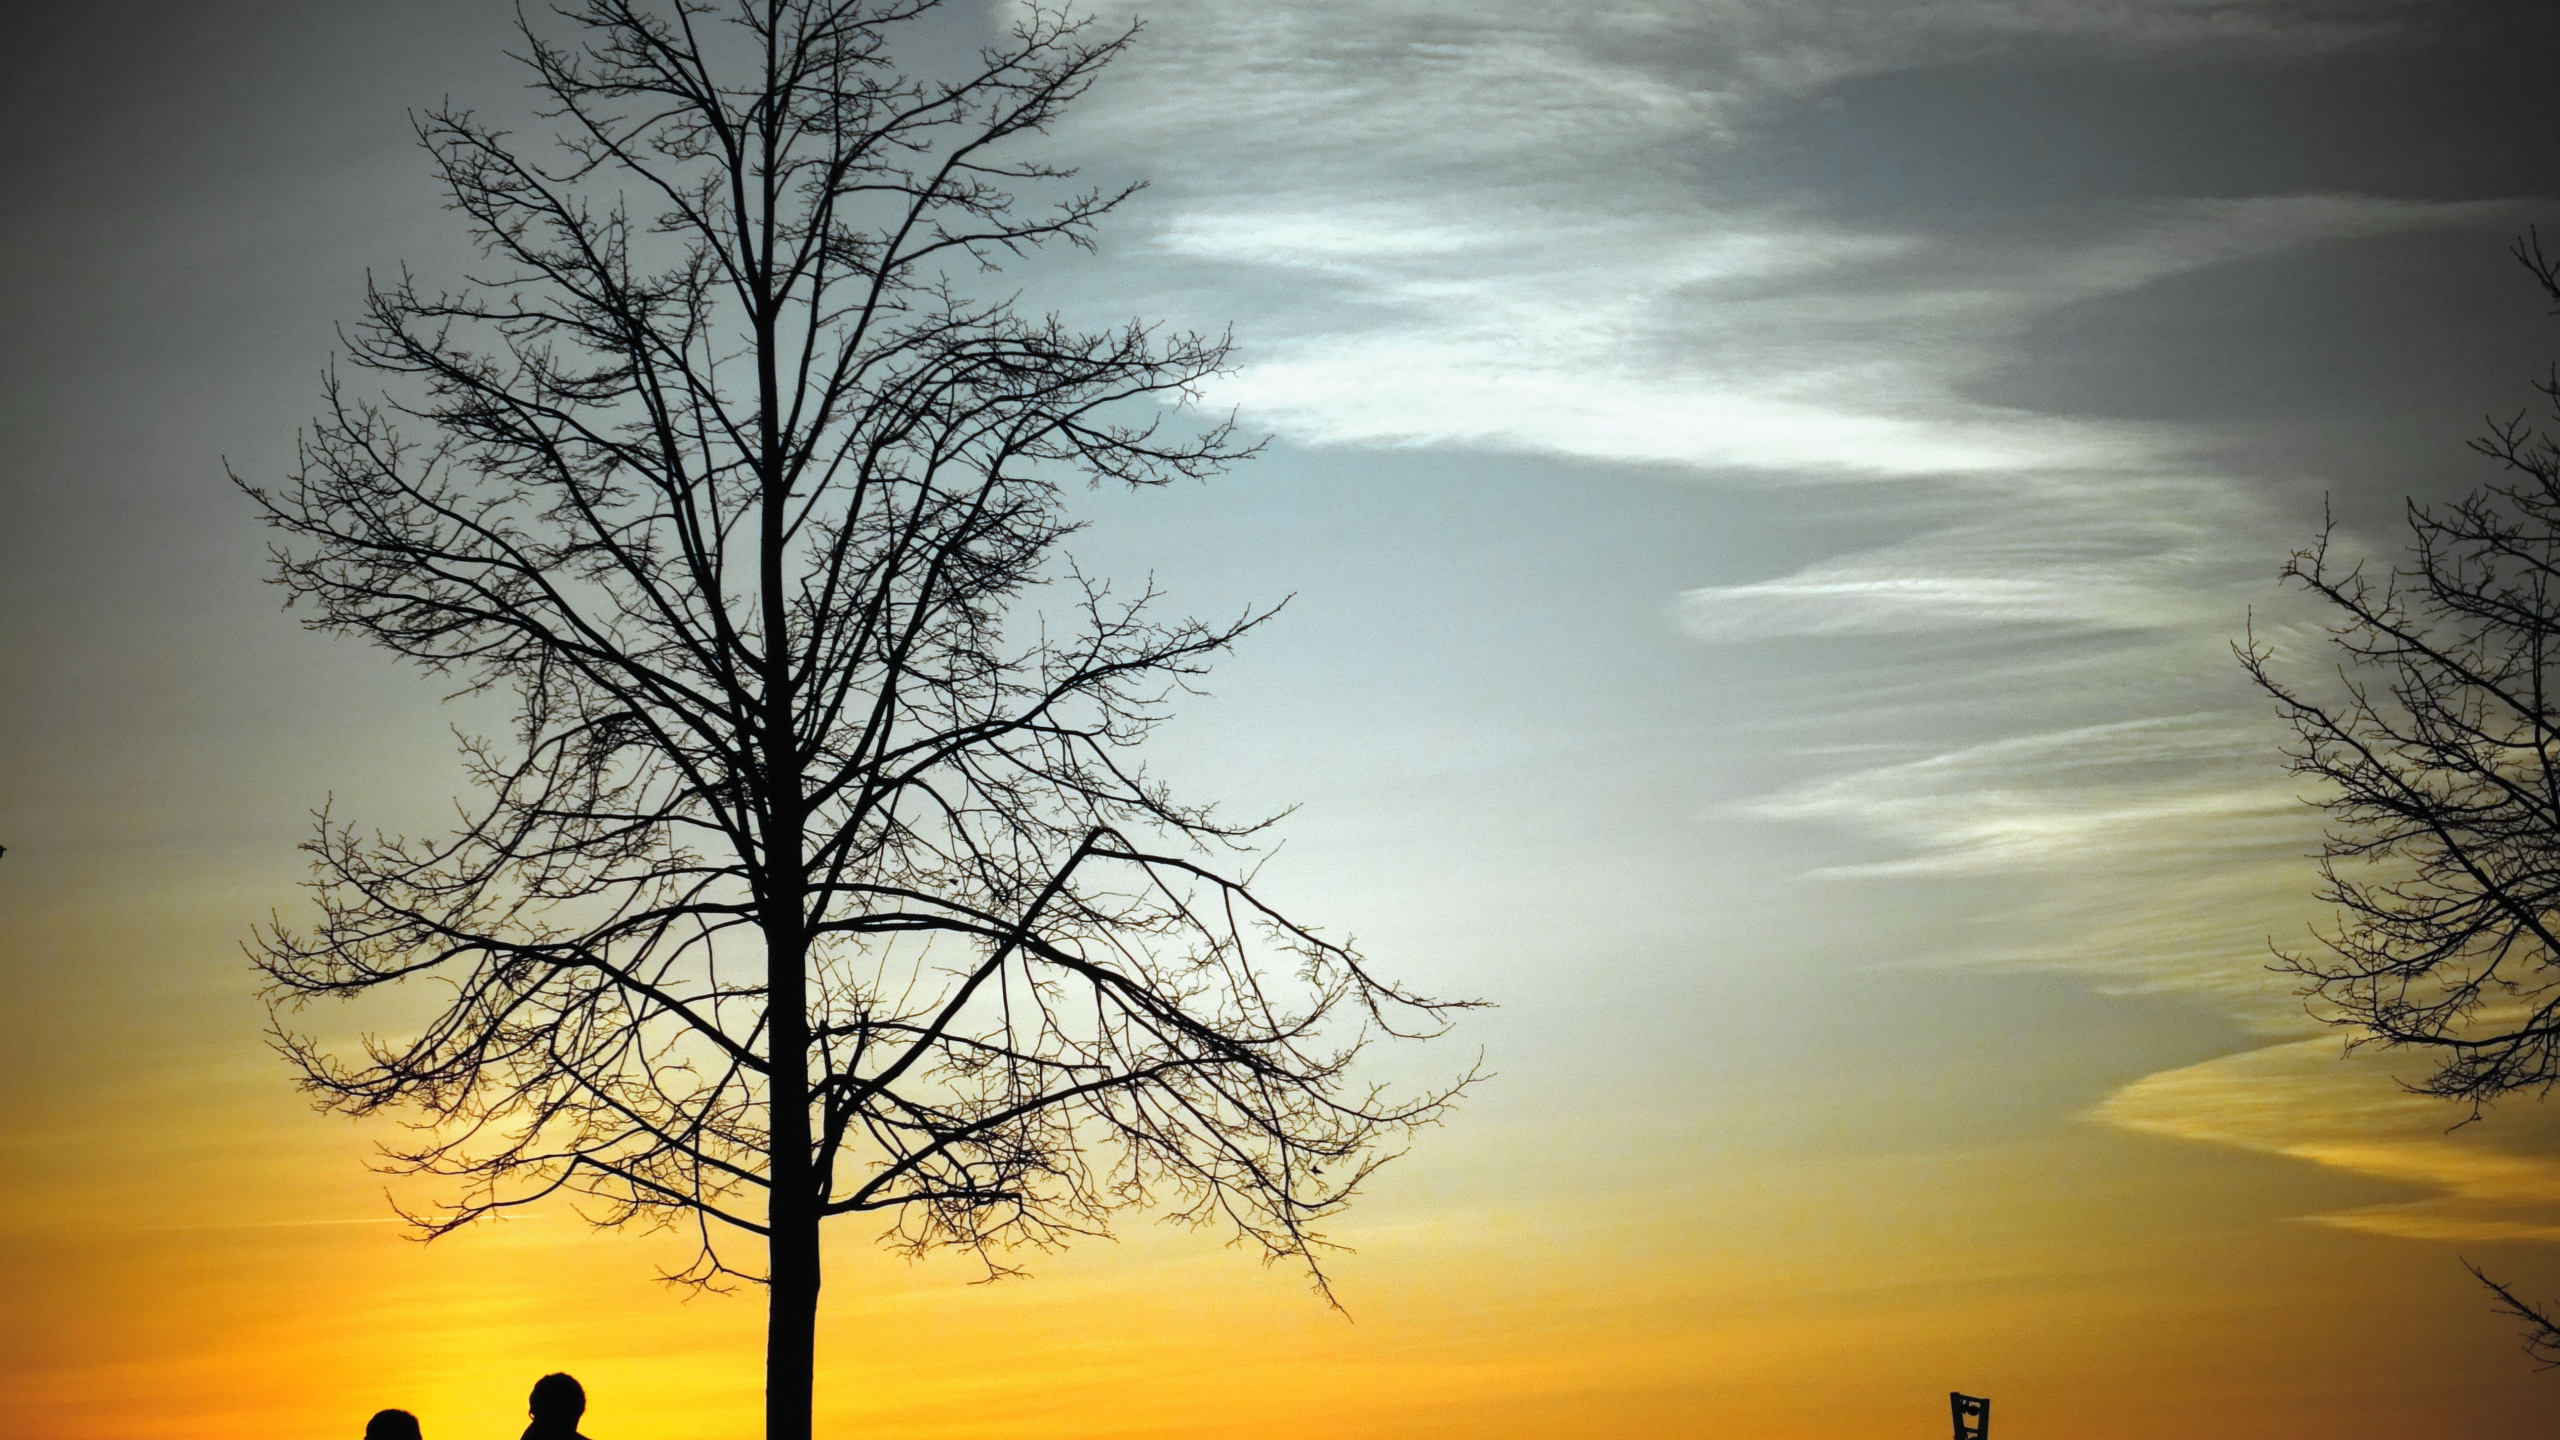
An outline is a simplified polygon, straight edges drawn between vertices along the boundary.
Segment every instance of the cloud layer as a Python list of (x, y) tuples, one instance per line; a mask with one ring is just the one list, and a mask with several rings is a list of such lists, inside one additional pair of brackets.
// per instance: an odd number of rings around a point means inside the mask
[(2487, 1124), (2448, 1130), (2460, 1117), (2435, 1100), (2398, 1089), (2381, 1058), (2365, 1054), (2345, 1063), (2332, 1036), (2280, 1044), (2153, 1075), (2124, 1088), (2092, 1110), (2092, 1118), (2130, 1131), (2278, 1155), (2368, 1179), (2417, 1188), (2421, 1197), (2300, 1217), (2323, 1225), (2426, 1241), (2560, 1241), (2560, 1161), (2552, 1155), (2552, 1125), (2537, 1113), (2495, 1112)]
[[(1838, 535), (1814, 558), (1701, 582), (1663, 600), (1667, 623), (1705, 647), (1787, 641), (1765, 663), (1820, 675), (1826, 706), (1748, 720), (1796, 736), (1782, 787), (1711, 812), (1710, 824), (1788, 826), (1834, 837), (1834, 882), (1969, 884), (1995, 919), (1960, 947), (1973, 962), (2073, 967), (2108, 985), (2206, 990), (2267, 1031), (2299, 1031), (2292, 1000), (2263, 973), (2265, 938), (2305, 920), (2311, 819), (2274, 758), (2275, 733), (2227, 649), (2254, 608), (2261, 635), (2304, 649), (2318, 631), (2266, 578), (2311, 523), (2302, 477), (2267, 470), (2268, 439), (2227, 418), (2127, 415), (2107, 394), (1999, 400), (2043, 326), (2227, 267), (2286, 261), (2395, 237), (2503, 231), (2527, 212), (2514, 196), (2416, 197), (2333, 182), (2232, 193), (2113, 195), (2019, 180), (1991, 202), (1938, 205), (1899, 175), (1794, 172), (1776, 134), (1823, 134), (1860, 78), (2066, 54), (2082, 65), (2312, 64), (2449, 20), (2420, 4), (2035, 0), (1934, 5), (1768, 0), (1579, 8), (1344, 1), (1287, 7), (1156, 6), (1150, 44), (1067, 140), (1116, 147), (1160, 179), (1146, 216), (1170, 311), (1207, 323), (1240, 316), (1247, 360), (1211, 398), (1298, 445), (1522, 452), (1756, 491), (1835, 494)], [(2097, 1112), (2103, 1121), (2437, 1187), (2447, 1199), (2325, 1220), (2411, 1237), (2552, 1236), (2544, 1221), (2483, 1218), (2560, 1195), (2560, 1168), (2423, 1136), (2424, 1105), (2324, 1101), (2313, 1049), (2289, 1045), (2142, 1080)], [(2285, 336), (2252, 335), (2282, 365)]]

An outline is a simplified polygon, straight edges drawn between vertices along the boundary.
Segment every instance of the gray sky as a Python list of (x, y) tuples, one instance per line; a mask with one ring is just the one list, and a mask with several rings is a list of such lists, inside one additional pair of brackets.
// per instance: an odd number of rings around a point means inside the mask
[[(2560, 215), (2552, 18), (2523, 4), (1750, 0), (1574, 6), (1369, 0), (1247, 6), (1176, 0), (1053, 143), (1098, 177), (1149, 177), (1102, 250), (1025, 273), (1031, 299), (1077, 317), (1236, 326), (1245, 362), (1210, 398), (1275, 437), (1269, 457), (1215, 488), (1093, 501), (1088, 563), (1157, 577), (1201, 613), (1297, 597), (1165, 739), (1159, 763), (1195, 793), (1300, 810), (1276, 873), (1422, 987), (1487, 995), (1502, 1006), (1465, 1030), (1503, 1077), (1410, 1167), (1448, 1204), (1542, 1208), (1735, 1175), (1695, 1216), (1823, 1210), (1765, 1175), (1773, 1157), (1945, 1156), (1996, 1143), (2142, 1184), (2214, 1194), (2238, 1246), (2307, 1217), (2404, 1297), (2473, 1317), (2455, 1248), (2559, 1278), (2560, 1164), (2528, 1114), (2456, 1138), (2306, 1027), (2263, 949), (2310, 918), (2306, 817), (2227, 649), (2247, 620), (2295, 654), (2317, 633), (2270, 577), (2331, 500), (2355, 548), (2389, 550), (2402, 496), (2458, 495), (2490, 474), (2461, 448), (2485, 415), (2521, 409), (2560, 339), (2507, 245)], [(0, 1083), (28, 1102), (13, 1146), (42, 1205), (88, 1203), (60, 1169), (67, 1111), (146, 1148), (227, 1124), (345, 1157), (343, 1133), (298, 1129), (232, 942), (291, 892), (306, 811), (331, 793), (388, 823), (430, 824), (455, 778), (434, 688), (277, 613), (247, 510), (221, 473), (277, 474), (368, 267), (453, 275), (467, 262), (403, 116), (446, 95), (511, 114), (503, 5), (94, 4), (24, 16), (0, 68), (8, 223), (0, 282), (0, 730), (11, 742), (0, 784)], [(2494, 1321), (2474, 1316), (2434, 1360), (2481, 1379), (2464, 1433), (2516, 1433), (2534, 1393)], [(2129, 1202), (2082, 1217), (2091, 1253), (2139, 1257), (2174, 1243)], [(2341, 1403), (2338, 1434), (2442, 1396), (2423, 1387)], [(1770, 1250), (1822, 1255), (1832, 1221), (1804, 1221)], [(134, 1099), (132, 1084), (195, 1087), (197, 1110)], [(2035, 1227), (1986, 1198), (1951, 1224)], [(174, 1159), (159, 1194), (211, 1195)], [(964, 9), (937, 43), (993, 20)]]

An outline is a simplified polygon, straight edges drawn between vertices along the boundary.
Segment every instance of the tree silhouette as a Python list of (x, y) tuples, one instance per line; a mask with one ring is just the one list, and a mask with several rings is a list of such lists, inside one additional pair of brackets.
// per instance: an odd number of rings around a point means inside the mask
[[(461, 742), (479, 798), (444, 839), (366, 836), (323, 811), (311, 842), (318, 919), (257, 935), (280, 1045), (324, 1108), (407, 1116), (414, 1136), (388, 1163), (459, 1183), (446, 1206), (414, 1218), (432, 1235), (565, 1190), (596, 1224), (684, 1224), (700, 1245), (681, 1281), (768, 1285), (767, 1435), (808, 1436), (822, 1222), (875, 1213), (908, 1248), (962, 1247), (1002, 1272), (1005, 1250), (1102, 1230), (1121, 1207), (1156, 1204), (1318, 1269), (1319, 1231), (1408, 1130), (1440, 1115), (1456, 1088), (1397, 1099), (1352, 1079), (1351, 1062), (1374, 1036), (1436, 1034), (1452, 1007), (1379, 980), (1351, 947), (1275, 910), (1249, 884), (1258, 825), (1174, 799), (1132, 752), (1208, 661), (1268, 616), (1169, 621), (1063, 558), (1068, 481), (1148, 486), (1209, 476), (1252, 452), (1225, 424), (1168, 420), (1227, 359), (1226, 340), (1143, 325), (1085, 333), (987, 295), (999, 264), (1090, 230), (1131, 192), (1065, 188), (1071, 172), (1019, 155), (1134, 37), (1037, 7), (952, 79), (902, 75), (887, 42), (938, 0), (581, 0), (569, 43), (522, 26), (524, 60), (556, 136), (535, 148), (449, 105), (415, 123), (490, 270), (455, 292), (373, 283), (346, 362), (384, 387), (360, 396), (333, 371), (291, 477), (245, 488), (279, 532), (275, 575), (315, 628), (362, 636), (473, 691), (513, 697), (514, 734)], [(292, 1028), (295, 1010), (425, 979), (440, 1003), (414, 1031), (338, 1054)]]
[[(2560, 1075), (2560, 683), (2560, 439), (2518, 414), (2471, 443), (2508, 475), (2446, 506), (2407, 502), (2408, 557), (2381, 577), (2331, 558), (2332, 525), (2283, 567), (2281, 576), (2325, 601), (2338, 682), (2316, 693), (2273, 673), (2273, 652), (2252, 634), (2240, 659), (2295, 733), (2289, 769), (2316, 782), (2329, 823), (2320, 857), (2320, 896), (2338, 916), (2308, 950), (2280, 952), (2280, 968), (2296, 976), (2325, 1019), (2354, 1031), (2350, 1043), (2412, 1048), (2431, 1055), (2434, 1071), (2411, 1089), (2466, 1105), (2475, 1120), (2490, 1102), (2520, 1092), (2546, 1096)], [(2542, 1313), (2473, 1268), (2507, 1313), (2527, 1322), (2529, 1352), (2560, 1358), (2560, 1333)], [(2560, 306), (2560, 265), (2530, 233), (2513, 251), (2555, 306)], [(2560, 416), (2560, 369), (2536, 385)]]

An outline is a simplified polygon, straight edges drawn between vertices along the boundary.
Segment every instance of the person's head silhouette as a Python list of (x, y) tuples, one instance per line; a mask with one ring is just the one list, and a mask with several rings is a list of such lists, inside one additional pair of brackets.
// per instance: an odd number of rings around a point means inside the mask
[(529, 1406), (532, 1422), (525, 1434), (529, 1437), (573, 1437), (578, 1434), (577, 1427), (586, 1406), (586, 1397), (580, 1383), (567, 1374), (555, 1372), (544, 1376), (535, 1383), (530, 1395)]
[(367, 1423), (364, 1433), (364, 1440), (422, 1440), (419, 1423), (412, 1413), (399, 1409), (385, 1409), (376, 1413)]

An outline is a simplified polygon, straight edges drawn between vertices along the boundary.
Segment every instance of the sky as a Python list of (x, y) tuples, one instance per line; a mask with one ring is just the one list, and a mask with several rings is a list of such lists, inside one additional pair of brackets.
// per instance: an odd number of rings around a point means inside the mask
[[(919, 1437), (1877, 1437), (1938, 1433), (1949, 1389), (1993, 1396), (2004, 1437), (2538, 1435), (2558, 1397), (2459, 1262), (2560, 1298), (2560, 1117), (2520, 1100), (2474, 1124), (2394, 1086), (2414, 1061), (2341, 1049), (2266, 963), (2310, 922), (2318, 827), (2230, 650), (2251, 625), (2288, 666), (2318, 664), (2318, 617), (2273, 578), (2330, 508), (2349, 551), (2390, 556), (2404, 497), (2452, 497), (2492, 477), (2464, 441), (2532, 400), (2560, 333), (2506, 247), (2560, 214), (2550, 75), (2560, 32), (2531, 7), (2385, 0), (1712, 0), (1560, 6), (1508, 0), (1172, 1), (1049, 144), (1094, 177), (1150, 180), (1088, 255), (1030, 268), (1025, 295), (1072, 318), (1236, 326), (1241, 364), (1209, 397), (1273, 442), (1249, 469), (1209, 486), (1091, 499), (1079, 559), (1207, 615), (1292, 596), (1154, 747), (1184, 792), (1294, 813), (1267, 881), (1420, 989), (1492, 1000), (1446, 1040), (1384, 1059), (1390, 1079), (1495, 1072), (1335, 1227), (1342, 1315), (1216, 1236), (1138, 1223), (998, 1284), (833, 1234), (818, 1399), (828, 1433)], [(343, 1435), (401, 1404), (438, 1440), (510, 1426), (536, 1374), (578, 1373), (598, 1440), (754, 1434), (762, 1305), (656, 1284), (668, 1245), (546, 1213), (420, 1246), (394, 1224), (366, 1129), (311, 1113), (270, 1051), (242, 940), (300, 904), (298, 841), (324, 800), (390, 828), (433, 824), (461, 784), (438, 686), (278, 610), (259, 529), (223, 473), (280, 474), (369, 269), (458, 275), (469, 257), (406, 127), (440, 99), (520, 114), (505, 5), (468, 0), (178, 5), (105, 0), (20, 18), (0, 64), (0, 737), (0, 1429), (59, 1437)], [(969, 2), (929, 39), (958, 47), (1005, 15)]]

